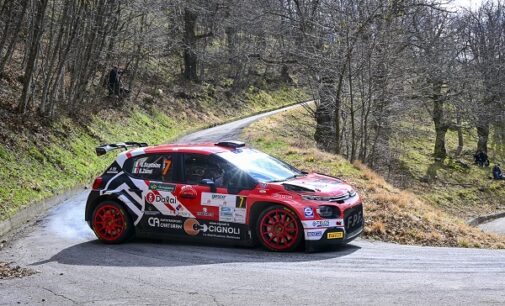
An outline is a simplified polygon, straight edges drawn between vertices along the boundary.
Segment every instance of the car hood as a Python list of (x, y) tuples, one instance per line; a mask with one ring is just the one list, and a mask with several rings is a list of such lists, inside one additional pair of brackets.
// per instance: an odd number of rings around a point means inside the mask
[(317, 195), (338, 196), (342, 196), (347, 194), (353, 189), (348, 184), (339, 179), (323, 175), (317, 174), (309, 174), (302, 177), (296, 178), (286, 181), (282, 183), (285, 189), (293, 191), (302, 192), (313, 193)]

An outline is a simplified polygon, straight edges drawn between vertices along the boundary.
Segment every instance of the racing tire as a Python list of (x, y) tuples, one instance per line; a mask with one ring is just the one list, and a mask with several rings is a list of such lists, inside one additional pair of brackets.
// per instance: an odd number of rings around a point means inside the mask
[(285, 207), (278, 205), (267, 207), (258, 217), (256, 225), (256, 236), (262, 246), (268, 250), (278, 252), (290, 252), (296, 250), (299, 246), (302, 240), (304, 231), (299, 219), (293, 211)]
[(92, 216), (92, 229), (99, 240), (104, 243), (111, 244), (118, 244), (123, 242), (132, 237), (134, 233), (133, 224), (130, 216), (121, 204), (115, 201), (107, 200), (98, 204), (94, 210)]

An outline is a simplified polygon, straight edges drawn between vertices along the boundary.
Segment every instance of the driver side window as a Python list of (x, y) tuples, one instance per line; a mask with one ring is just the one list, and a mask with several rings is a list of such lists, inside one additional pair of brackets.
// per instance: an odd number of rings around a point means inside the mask
[(212, 158), (211, 156), (198, 154), (186, 154), (184, 158), (184, 180), (186, 184), (194, 185), (198, 185), (204, 179), (210, 179), (214, 181), (216, 187), (225, 187), (224, 179), (226, 172), (226, 170), (222, 163), (219, 162)]

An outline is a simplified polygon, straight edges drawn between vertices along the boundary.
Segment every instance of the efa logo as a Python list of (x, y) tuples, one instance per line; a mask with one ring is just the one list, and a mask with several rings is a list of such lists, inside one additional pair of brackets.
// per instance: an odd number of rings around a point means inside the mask
[(307, 218), (312, 218), (314, 217), (314, 213), (312, 208), (310, 207), (305, 207), (304, 210), (304, 216)]

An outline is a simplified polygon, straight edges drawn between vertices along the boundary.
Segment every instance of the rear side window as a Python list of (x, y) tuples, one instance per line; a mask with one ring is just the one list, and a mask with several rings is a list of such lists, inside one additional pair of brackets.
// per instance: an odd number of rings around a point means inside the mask
[(131, 158), (125, 162), (124, 171), (131, 175), (132, 177), (140, 179), (152, 180), (161, 181), (173, 181), (174, 175), (173, 162), (172, 155), (168, 154), (154, 154), (152, 155), (145, 155)]

